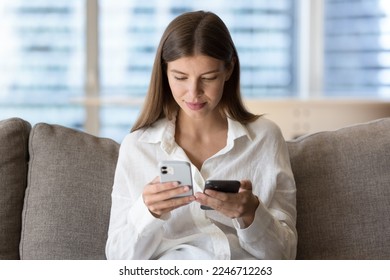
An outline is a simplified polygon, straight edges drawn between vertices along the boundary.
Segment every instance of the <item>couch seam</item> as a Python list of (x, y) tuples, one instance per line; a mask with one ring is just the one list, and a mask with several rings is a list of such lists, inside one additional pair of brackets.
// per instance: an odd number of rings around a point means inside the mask
[(26, 217), (28, 213), (28, 198), (30, 194), (30, 189), (29, 184), (31, 181), (31, 175), (33, 167), (31, 163), (34, 153), (33, 149), (31, 149), (34, 136), (37, 125), (35, 125), (31, 130), (29, 136), (28, 149), (29, 153), (28, 170), (27, 183), (24, 200), (24, 209), (22, 217), (22, 228), (20, 244), (20, 258), (21, 260), (23, 255), (24, 249), (24, 240), (25, 234), (24, 225), (26, 221)]
[[(19, 248), (22, 243), (21, 244), (22, 238), (22, 233), (24, 233), (23, 228), (23, 220), (24, 216), (23, 214), (23, 210), (25, 206), (26, 197), (28, 184), (28, 177), (30, 164), (29, 163), (30, 159), (29, 146), (30, 135), (32, 131), (31, 124), (30, 124), (25, 121), (20, 120), (20, 122), (23, 128), (29, 130), (29, 133), (25, 134), (22, 135), (23, 139), (23, 143), (27, 143), (28, 144), (24, 146), (25, 150), (24, 153), (24, 158), (26, 161), (26, 176), (24, 193), (22, 213), (20, 222), (22, 223), (20, 225), (21, 233), (19, 242)], [(19, 259), (21, 259), (21, 252), (20, 247), (19, 249)]]

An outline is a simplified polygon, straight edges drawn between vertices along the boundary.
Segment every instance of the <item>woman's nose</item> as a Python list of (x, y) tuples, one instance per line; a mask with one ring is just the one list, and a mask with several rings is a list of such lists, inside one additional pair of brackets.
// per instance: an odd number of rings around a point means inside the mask
[(196, 97), (202, 94), (202, 88), (201, 83), (197, 80), (195, 80), (191, 82), (188, 89), (189, 94), (195, 97)]

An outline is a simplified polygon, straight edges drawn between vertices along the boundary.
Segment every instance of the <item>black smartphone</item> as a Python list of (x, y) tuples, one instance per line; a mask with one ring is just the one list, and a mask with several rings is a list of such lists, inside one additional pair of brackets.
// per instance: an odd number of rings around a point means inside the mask
[[(240, 186), (240, 182), (236, 180), (207, 180), (205, 183), (204, 192), (208, 189), (229, 193), (237, 193), (239, 190)], [(206, 210), (213, 210), (212, 208), (207, 206), (201, 205), (201, 209)]]

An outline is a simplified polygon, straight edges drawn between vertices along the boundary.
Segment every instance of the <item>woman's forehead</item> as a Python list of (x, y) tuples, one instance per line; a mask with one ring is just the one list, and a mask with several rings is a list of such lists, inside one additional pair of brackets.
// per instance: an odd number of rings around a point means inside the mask
[(180, 72), (185, 73), (194, 71), (204, 73), (218, 72), (224, 69), (224, 61), (209, 56), (203, 55), (195, 55), (193, 56), (185, 56), (170, 62), (168, 62), (168, 71)]

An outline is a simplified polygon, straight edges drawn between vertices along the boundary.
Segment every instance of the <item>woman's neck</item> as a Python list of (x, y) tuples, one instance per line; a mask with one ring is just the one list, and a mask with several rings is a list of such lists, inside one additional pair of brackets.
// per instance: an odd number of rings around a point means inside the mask
[(223, 130), (227, 130), (227, 118), (223, 117), (221, 114), (217, 114), (213, 117), (198, 119), (194, 119), (189, 117), (182, 112), (179, 112), (177, 116), (176, 123), (176, 132), (179, 132), (188, 136), (193, 136), (191, 137), (197, 138), (203, 136), (207, 137), (208, 136), (212, 136), (216, 132)]
[(186, 153), (193, 164), (200, 170), (205, 160), (209, 158), (226, 146), (227, 140), (227, 132), (228, 128), (227, 119), (221, 116), (211, 119), (200, 119), (194, 120), (178, 114), (176, 122), (176, 126), (175, 139), (177, 143)]

